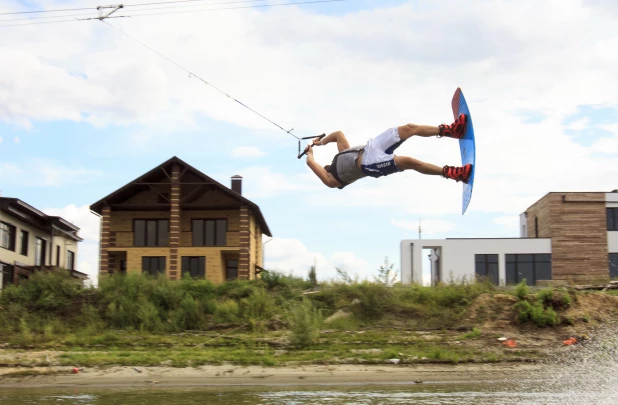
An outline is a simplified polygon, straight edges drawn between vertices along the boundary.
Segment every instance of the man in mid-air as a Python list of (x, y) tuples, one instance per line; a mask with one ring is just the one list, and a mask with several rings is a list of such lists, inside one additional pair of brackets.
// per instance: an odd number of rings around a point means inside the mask
[[(405, 141), (414, 135), (425, 137), (433, 136), (460, 139), (464, 136), (467, 120), (466, 114), (460, 114), (456, 120), (450, 125), (431, 126), (410, 124), (391, 128), (374, 138), (369, 139), (365, 145), (350, 147), (347, 139), (341, 131), (334, 132), (321, 139), (316, 139), (305, 149), (307, 156), (307, 164), (322, 182), (328, 187), (341, 189), (361, 178), (368, 176), (376, 178), (411, 169), (426, 175), (439, 175), (445, 178), (463, 182), (467, 184), (472, 170), (472, 165), (468, 164), (462, 167), (446, 166), (440, 167), (405, 156), (394, 155), (394, 151)], [(336, 141), (339, 153), (335, 155), (331, 164), (323, 167), (314, 160), (312, 146), (324, 145)]]

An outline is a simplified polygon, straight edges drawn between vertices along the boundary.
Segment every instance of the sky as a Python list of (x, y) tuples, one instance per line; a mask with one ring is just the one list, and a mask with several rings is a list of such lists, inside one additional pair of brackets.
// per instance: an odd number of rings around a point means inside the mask
[[(97, 282), (99, 221), (88, 206), (175, 155), (227, 186), (232, 175), (243, 175), (243, 195), (259, 205), (274, 236), (265, 240), (265, 268), (305, 277), (315, 262), (319, 279), (335, 279), (337, 267), (360, 279), (371, 279), (387, 258), (397, 272), (400, 268), (400, 240), (417, 239), (420, 220), (423, 240), (456, 237), (518, 237), (519, 214), (550, 191), (609, 191), (618, 188), (618, 30), (618, 3), (610, 0), (437, 1), (360, 0), (240, 9), (248, 5), (284, 3), (291, 0), (261, 1), (203, 0), (185, 8), (141, 10), (128, 6), (113, 15), (133, 15), (132, 19), (76, 20), (97, 14), (94, 1), (5, 1), (0, 4), (0, 13), (87, 8), (80, 11), (0, 15), (0, 195), (19, 198), (49, 214), (60, 215), (80, 227), (81, 243), (76, 266)], [(472, 115), (476, 138), (477, 164), (473, 197), (465, 215), (461, 215), (462, 183), (409, 171), (378, 179), (364, 178), (342, 190), (326, 188), (297, 155), (298, 140), (226, 96), (230, 95), (300, 137), (343, 130), (352, 145), (360, 145), (391, 127), (407, 124), (436, 125), (453, 122), (450, 101), (457, 86), (462, 88)], [(400, 146), (397, 153), (441, 166), (461, 164), (457, 140), (413, 137)], [(315, 148), (315, 160), (328, 164), (337, 148), (332, 144)], [(208, 85), (108, 25), (117, 27), (217, 88)], [(18, 19), (59, 15), (70, 17), (23, 20)], [(33, 25), (60, 19), (72, 21)]]

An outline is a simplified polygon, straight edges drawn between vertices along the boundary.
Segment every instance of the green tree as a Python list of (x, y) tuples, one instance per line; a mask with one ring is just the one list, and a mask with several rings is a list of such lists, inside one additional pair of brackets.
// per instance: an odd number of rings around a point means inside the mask
[(389, 286), (393, 285), (396, 281), (397, 276), (397, 272), (393, 268), (394, 264), (390, 263), (387, 256), (385, 257), (384, 262), (380, 267), (378, 271), (378, 275), (374, 277), (375, 281), (384, 285)]

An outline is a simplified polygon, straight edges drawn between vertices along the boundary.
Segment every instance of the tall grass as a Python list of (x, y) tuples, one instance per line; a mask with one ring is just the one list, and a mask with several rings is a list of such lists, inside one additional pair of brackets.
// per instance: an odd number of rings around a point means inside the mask
[[(323, 319), (341, 310), (349, 315), (339, 327), (357, 328), (370, 323), (404, 322), (424, 326), (445, 328), (456, 327), (469, 305), (481, 294), (495, 292), (495, 287), (488, 282), (478, 283), (457, 282), (430, 287), (398, 284), (390, 286), (382, 282), (316, 282), (315, 278), (306, 279), (284, 275), (274, 272), (264, 272), (259, 280), (238, 280), (216, 285), (207, 280), (195, 280), (187, 276), (177, 281), (171, 281), (161, 276), (157, 278), (139, 274), (116, 275), (101, 278), (98, 288), (82, 288), (66, 273), (37, 273), (19, 286), (9, 286), (0, 293), (0, 336), (20, 337), (22, 342), (47, 341), (55, 335), (77, 332), (93, 334), (116, 330), (168, 333), (184, 331), (202, 331), (248, 325), (249, 332), (262, 333), (268, 330), (285, 329), (297, 346), (309, 345), (315, 340)], [(565, 297), (563, 305), (569, 305)]]

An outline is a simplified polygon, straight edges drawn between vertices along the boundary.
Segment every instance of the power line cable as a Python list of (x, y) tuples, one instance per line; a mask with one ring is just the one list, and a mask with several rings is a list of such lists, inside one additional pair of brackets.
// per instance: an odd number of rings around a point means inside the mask
[[(195, 10), (175, 11), (148, 13), (139, 14), (119, 15), (112, 17), (105, 17), (108, 18), (136, 17), (140, 16), (159, 15), (185, 13), (189, 12), (212, 11), (258, 8), (297, 5), (307, 4), (328, 3), (348, 1), (350, 0), (314, 0), (312, 1), (304, 1), (284, 3), (255, 5), (232, 7), (226, 7), (199, 9)], [(76, 21), (80, 20), (99, 19), (98, 15), (85, 13), (77, 15), (90, 15), (93, 17), (81, 19), (68, 19), (56, 21), (42, 22), (26, 22), (14, 24), (6, 24), (0, 25), (0, 28), (5, 27), (56, 23)], [(0, 23), (8, 23), (16, 21), (26, 21), (43, 18), (57, 18), (73, 16), (75, 15), (64, 15), (60, 16), (40, 17), (0, 20)], [(247, 0), (223, 3), (211, 3), (211, 5), (222, 4), (228, 4), (246, 2)], [(147, 11), (147, 9), (135, 10), (136, 12)], [(177, 7), (167, 7), (167, 9), (183, 7), (182, 5)], [(118, 13), (126, 13), (128, 10), (123, 10)], [(181, 0), (184, 1), (202, 1), (200, 0)], [(49, 10), (52, 11), (65, 11), (69, 9), (63, 10)], [(262, 0), (248, 0), (249, 1), (264, 1)], [(158, 3), (149, 3), (153, 5)], [(164, 3), (171, 3), (169, 2), (161, 2)], [(133, 10), (128, 11), (133, 13)]]

